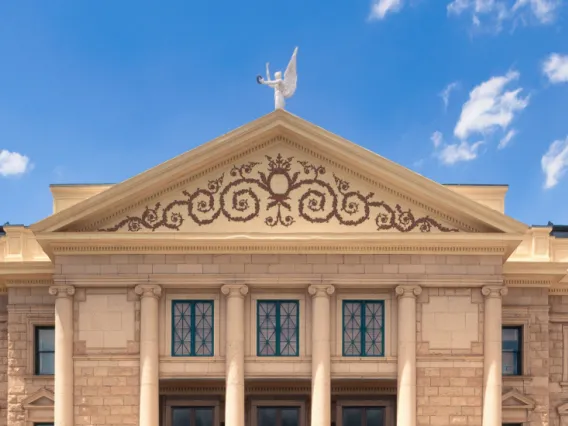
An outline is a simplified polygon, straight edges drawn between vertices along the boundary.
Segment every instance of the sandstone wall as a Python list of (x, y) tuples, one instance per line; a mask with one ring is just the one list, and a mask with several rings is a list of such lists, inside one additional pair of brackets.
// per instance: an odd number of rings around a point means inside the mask
[(481, 425), (482, 414), (483, 364), (483, 306), (484, 301), (479, 288), (472, 289), (425, 288), (417, 301), (417, 425), (467, 425), (474, 426)]
[[(550, 392), (550, 426), (559, 426), (563, 424), (558, 413), (558, 408), (562, 405), (568, 402), (568, 357), (565, 355), (568, 350), (568, 296), (554, 296), (549, 296), (551, 321), (549, 330), (550, 376), (549, 390)], [(558, 321), (554, 321), (555, 316), (560, 317)]]
[[(8, 378), (7, 419), (9, 426), (31, 426), (26, 421), (26, 417), (32, 417), (32, 411), (26, 409), (22, 403), (35, 395), (42, 399), (41, 404), (53, 404), (53, 400), (37, 394), (43, 389), (47, 390), (48, 395), (53, 392), (53, 376), (34, 376), (33, 352), (34, 344), (34, 325), (54, 325), (54, 297), (49, 295), (47, 287), (27, 287), (25, 288), (8, 288), (8, 305), (7, 348), (8, 364), (7, 372)], [(29, 401), (29, 405), (33, 406), (34, 401)]]
[(8, 395), (7, 390), (8, 379), (7, 375), (8, 361), (8, 325), (7, 302), (7, 295), (0, 295), (0, 426), (7, 425), (7, 401)]
[(503, 384), (503, 391), (515, 390), (529, 398), (529, 402), (534, 404), (534, 410), (527, 410), (528, 419), (525, 425), (536, 426), (542, 426), (549, 418), (549, 369), (550, 365), (549, 352), (549, 321), (548, 290), (536, 288), (510, 288), (508, 294), (503, 300), (503, 325), (522, 325), (524, 330), (524, 340), (523, 349), (524, 353), (523, 366), (523, 373), (521, 377), (504, 377)]

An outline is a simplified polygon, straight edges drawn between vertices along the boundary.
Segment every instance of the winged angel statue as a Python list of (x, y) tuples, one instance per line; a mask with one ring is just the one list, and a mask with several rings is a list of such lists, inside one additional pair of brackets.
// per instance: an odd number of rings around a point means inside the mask
[(274, 73), (275, 80), (270, 80), (269, 63), (266, 64), (266, 80), (261, 77), (263, 76), (257, 76), (257, 82), (260, 84), (266, 85), (274, 89), (275, 109), (284, 109), (285, 105), (285, 100), (291, 97), (295, 93), (297, 82), (296, 57), (298, 48), (296, 47), (284, 74), (284, 78), (282, 78), (282, 73), (278, 71)]

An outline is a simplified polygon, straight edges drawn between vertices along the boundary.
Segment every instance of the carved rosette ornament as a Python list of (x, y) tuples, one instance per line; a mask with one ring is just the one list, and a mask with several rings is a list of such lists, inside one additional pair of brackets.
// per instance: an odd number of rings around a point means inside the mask
[(499, 286), (484, 286), (486, 287), (482, 287), (481, 291), (483, 296), (487, 298), (500, 298), (508, 294), (508, 289), (507, 287)]
[(224, 295), (228, 298), (235, 297), (244, 298), (248, 293), (248, 287), (247, 285), (243, 285), (227, 284), (229, 285), (224, 285), (221, 287), (221, 291), (223, 295)]
[(415, 230), (425, 233), (435, 229), (442, 232), (458, 232), (458, 229), (448, 228), (429, 216), (415, 217), (410, 209), (405, 210), (398, 204), (391, 206), (384, 201), (375, 199), (374, 192), (364, 193), (351, 188), (351, 183), (333, 174), (333, 184), (321, 178), (328, 172), (325, 167), (278, 154), (276, 157), (266, 155), (267, 163), (251, 162), (233, 166), (229, 173), (229, 179), (223, 174), (216, 179), (209, 181), (206, 188), (198, 188), (191, 192), (186, 190), (182, 191), (184, 198), (177, 199), (164, 206), (158, 202), (153, 207), (147, 206), (140, 216), (129, 216), (110, 227), (98, 230), (104, 232), (115, 232), (123, 229), (134, 232), (146, 229), (153, 231), (163, 228), (178, 231), (187, 219), (200, 226), (207, 226), (221, 219), (244, 223), (263, 217), (264, 224), (269, 227), (290, 227), (300, 220), (313, 224), (337, 222), (343, 226), (356, 227), (369, 221), (374, 221), (377, 231), (390, 231), (409, 232)]
[(143, 284), (141, 285), (137, 285), (134, 290), (136, 294), (142, 298), (148, 297), (152, 297), (158, 299), (161, 297), (162, 292), (162, 288), (158, 285)]
[(335, 287), (332, 285), (314, 284), (316, 285), (310, 285), (308, 288), (308, 293), (313, 297), (325, 297), (327, 298), (331, 296), (335, 291)]
[(400, 285), (395, 288), (395, 292), (396, 296), (400, 298), (409, 297), (414, 298), (418, 296), (422, 293), (422, 288), (419, 286), (412, 286)]
[(55, 298), (67, 298), (73, 296), (75, 293), (75, 287), (73, 286), (51, 286), (48, 291), (50, 295), (55, 296), (57, 297)]

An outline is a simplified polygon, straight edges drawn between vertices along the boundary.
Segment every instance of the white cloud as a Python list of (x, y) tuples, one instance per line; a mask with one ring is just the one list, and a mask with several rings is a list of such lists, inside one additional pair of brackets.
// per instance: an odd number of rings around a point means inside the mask
[(434, 145), (434, 148), (438, 148), (441, 144), (443, 140), (443, 135), (441, 132), (437, 131), (435, 131), (430, 138)]
[(512, 129), (507, 132), (507, 133), (500, 141), (498, 145), (498, 149), (504, 149), (511, 141), (516, 135), (517, 134), (516, 130)]
[(370, 19), (374, 20), (379, 19), (379, 20), (384, 19), (387, 13), (392, 13), (396, 12), (400, 10), (402, 6), (402, 0), (374, 0), (371, 8)]
[(5, 150), (0, 150), (0, 175), (4, 176), (19, 175), (25, 173), (29, 169), (30, 165), (29, 158), (26, 156), (16, 152), (12, 152)]
[(548, 78), (551, 83), (557, 83), (568, 82), (568, 55), (562, 55), (555, 53), (553, 53), (544, 61), (543, 66), (543, 72)]
[(474, 88), (470, 93), (469, 100), (463, 105), (461, 114), (458, 122), (454, 130), (454, 134), (463, 141), (473, 134), (478, 133), (485, 135), (499, 128), (506, 130), (514, 118), (516, 113), (522, 110), (528, 106), (529, 97), (523, 98), (519, 97), (522, 87), (511, 91), (505, 91), (505, 87), (510, 83), (519, 78), (519, 73), (511, 71), (504, 76), (494, 77)]
[(440, 94), (442, 98), (445, 107), (447, 108), (447, 107), (449, 103), (449, 99), (452, 91), (453, 91), (459, 87), (459, 83), (457, 82), (453, 82), (449, 84), (448, 85)]
[(568, 168), (568, 137), (564, 140), (555, 140), (550, 146), (546, 154), (542, 157), (541, 162), (542, 169), (546, 177), (544, 187), (547, 189), (554, 187), (564, 175)]
[(509, 20), (517, 22), (527, 22), (528, 18), (541, 24), (548, 24), (554, 21), (560, 4), (562, 0), (457, 0), (453, 0), (448, 4), (447, 9), (449, 14), (460, 15), (463, 13), (468, 12), (472, 14), (472, 21), (475, 26), (481, 26), (482, 22), (489, 21), (499, 30), (503, 21)]
[(481, 141), (471, 144), (463, 140), (460, 144), (452, 144), (444, 146), (439, 155), (440, 160), (445, 164), (450, 165), (463, 161), (470, 161), (476, 159), (478, 154), (478, 149), (485, 142)]

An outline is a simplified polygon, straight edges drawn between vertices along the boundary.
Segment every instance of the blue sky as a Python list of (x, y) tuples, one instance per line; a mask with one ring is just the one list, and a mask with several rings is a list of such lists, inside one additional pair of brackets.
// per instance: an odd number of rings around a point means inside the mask
[(0, 2), (0, 222), (31, 224), (51, 213), (50, 183), (118, 183), (273, 110), (272, 90), (255, 84), (255, 76), (264, 72), (265, 62), (270, 62), (272, 71), (285, 68), (294, 47), (298, 46), (298, 90), (287, 103), (287, 110), (441, 183), (509, 184), (506, 213), (528, 224), (568, 223), (568, 13), (567, 0), (378, 0), (261, 2), (115, 1), (34, 1)]

